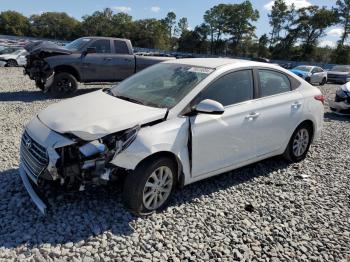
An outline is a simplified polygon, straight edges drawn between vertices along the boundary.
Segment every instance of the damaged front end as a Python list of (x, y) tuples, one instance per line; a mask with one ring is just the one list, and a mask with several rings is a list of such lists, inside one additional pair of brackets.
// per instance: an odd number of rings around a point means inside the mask
[(135, 139), (141, 126), (135, 126), (135, 127), (109, 135), (97, 140), (89, 141), (84, 141), (74, 136), (66, 135), (63, 136), (52, 131), (48, 131), (47, 135), (42, 133), (39, 137), (47, 137), (41, 140), (34, 136), (26, 130), (22, 136), (20, 154), (21, 158), (20, 169), (20, 174), (26, 189), (34, 202), (44, 215), (46, 211), (46, 204), (38, 192), (43, 191), (44, 186), (51, 182), (57, 184), (66, 189), (81, 191), (90, 186), (104, 185), (111, 181), (115, 181), (127, 171), (110, 163), (114, 157), (130, 145)]
[(336, 113), (341, 114), (350, 115), (350, 83), (349, 83), (342, 85), (336, 92), (336, 94), (334, 100), (329, 100), (329, 105), (331, 110)]
[(46, 60), (46, 58), (59, 55), (67, 55), (72, 54), (72, 51), (59, 46), (54, 43), (46, 41), (40, 41), (38, 42), (34, 42), (27, 45), (23, 48), (29, 53), (26, 57), (27, 61), (26, 67), (25, 65), (24, 69), (24, 74), (29, 76), (30, 79), (35, 81), (36, 85), (40, 88), (44, 90), (52, 84), (54, 71)]

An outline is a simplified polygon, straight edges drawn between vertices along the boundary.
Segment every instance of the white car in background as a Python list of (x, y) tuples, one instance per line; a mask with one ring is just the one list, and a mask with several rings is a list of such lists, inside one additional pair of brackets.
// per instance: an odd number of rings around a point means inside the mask
[(172, 60), (155, 65), (136, 74), (110, 89), (105, 89), (62, 101), (52, 105), (39, 113), (26, 127), (22, 138), (21, 149), (20, 175), (26, 188), (32, 199), (41, 211), (45, 213), (46, 205), (33, 188), (40, 190), (40, 186), (46, 181), (58, 181), (62, 187), (68, 186), (83, 190), (89, 185), (104, 184), (122, 176), (125, 180), (123, 193), (125, 204), (131, 211), (139, 215), (148, 214), (165, 206), (176, 185), (185, 185), (277, 155), (282, 155), (290, 161), (302, 161), (305, 157), (313, 140), (319, 137), (323, 124), (323, 106), (324, 98), (319, 89), (280, 67), (264, 63), (227, 59), (186, 59)]
[(0, 63), (5, 63), (5, 66), (10, 67), (25, 66), (26, 64), (26, 55), (28, 54), (26, 50), (22, 49), (18, 50), (17, 50), (12, 53), (0, 55)]
[(289, 70), (294, 73), (308, 82), (312, 84), (326, 85), (328, 79), (328, 75), (327, 71), (326, 71), (320, 67), (316, 66), (301, 65)]

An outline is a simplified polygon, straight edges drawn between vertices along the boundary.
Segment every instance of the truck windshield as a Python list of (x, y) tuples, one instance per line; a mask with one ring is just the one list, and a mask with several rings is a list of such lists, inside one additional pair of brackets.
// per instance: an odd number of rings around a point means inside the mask
[(65, 46), (66, 49), (74, 51), (80, 51), (87, 43), (91, 41), (91, 39), (89, 38), (81, 38), (77, 39), (73, 41), (66, 45)]
[(111, 91), (112, 95), (128, 101), (161, 108), (172, 108), (183, 98), (200, 82), (215, 70), (214, 69), (181, 64), (165, 63), (160, 63), (144, 70), (136, 74), (122, 82), (119, 85), (112, 87)]

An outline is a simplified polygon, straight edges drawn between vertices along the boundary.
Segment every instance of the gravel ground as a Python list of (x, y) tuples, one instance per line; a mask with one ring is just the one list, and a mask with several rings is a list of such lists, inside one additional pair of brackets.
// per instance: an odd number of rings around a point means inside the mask
[[(236, 260), (260, 260), (341, 261), (350, 261), (350, 173), (349, 169), (350, 155), (349, 138), (350, 118), (336, 116), (325, 109), (325, 128), (321, 139), (313, 145), (307, 159), (300, 163), (291, 165), (278, 158), (270, 159), (241, 169), (199, 182), (176, 191), (173, 200), (165, 211), (145, 218), (135, 218), (122, 207), (120, 188), (104, 188), (87, 192), (59, 195), (49, 200), (55, 205), (46, 217), (40, 216), (23, 187), (18, 172), (18, 154), (20, 137), (24, 124), (30, 120), (36, 112), (57, 101), (42, 93), (22, 74), (20, 69), (0, 68), (0, 256), (0, 260), (17, 261), (27, 260), (32, 261), (99, 261), (118, 260), (153, 261)], [(328, 85), (320, 89), (329, 97), (335, 93), (337, 85)], [(81, 87), (80, 94), (88, 92), (96, 87)]]

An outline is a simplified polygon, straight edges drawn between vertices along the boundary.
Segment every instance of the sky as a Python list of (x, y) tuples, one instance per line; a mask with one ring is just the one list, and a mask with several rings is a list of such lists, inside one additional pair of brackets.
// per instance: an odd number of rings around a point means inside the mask
[[(169, 11), (174, 11), (178, 18), (185, 17), (188, 19), (189, 27), (193, 28), (203, 22), (203, 14), (213, 6), (222, 3), (227, 3), (231, 4), (243, 2), (243, 0), (220, 1), (218, 0), (176, 0), (172, 1), (166, 0), (129, 0), (125, 1), (111, 0), (43, 0), (0, 0), (0, 11), (13, 10), (20, 12), (27, 16), (53, 11), (58, 12), (65, 12), (74, 17), (80, 20), (83, 15), (90, 14), (97, 10), (101, 10), (107, 7), (111, 8), (116, 12), (124, 12), (132, 15), (134, 19), (151, 18), (155, 18), (159, 19), (165, 17)], [(260, 18), (255, 24), (257, 29), (255, 33), (259, 36), (270, 31), (270, 27), (268, 21), (268, 14), (274, 1), (268, 0), (252, 0), (254, 8), (258, 10), (260, 14)], [(326, 31), (326, 36), (320, 40), (320, 46), (328, 45), (333, 47), (340, 36), (342, 31), (340, 26), (334, 26)], [(335, 0), (284, 0), (289, 5), (293, 3), (298, 8), (315, 5), (331, 7), (335, 2)]]

